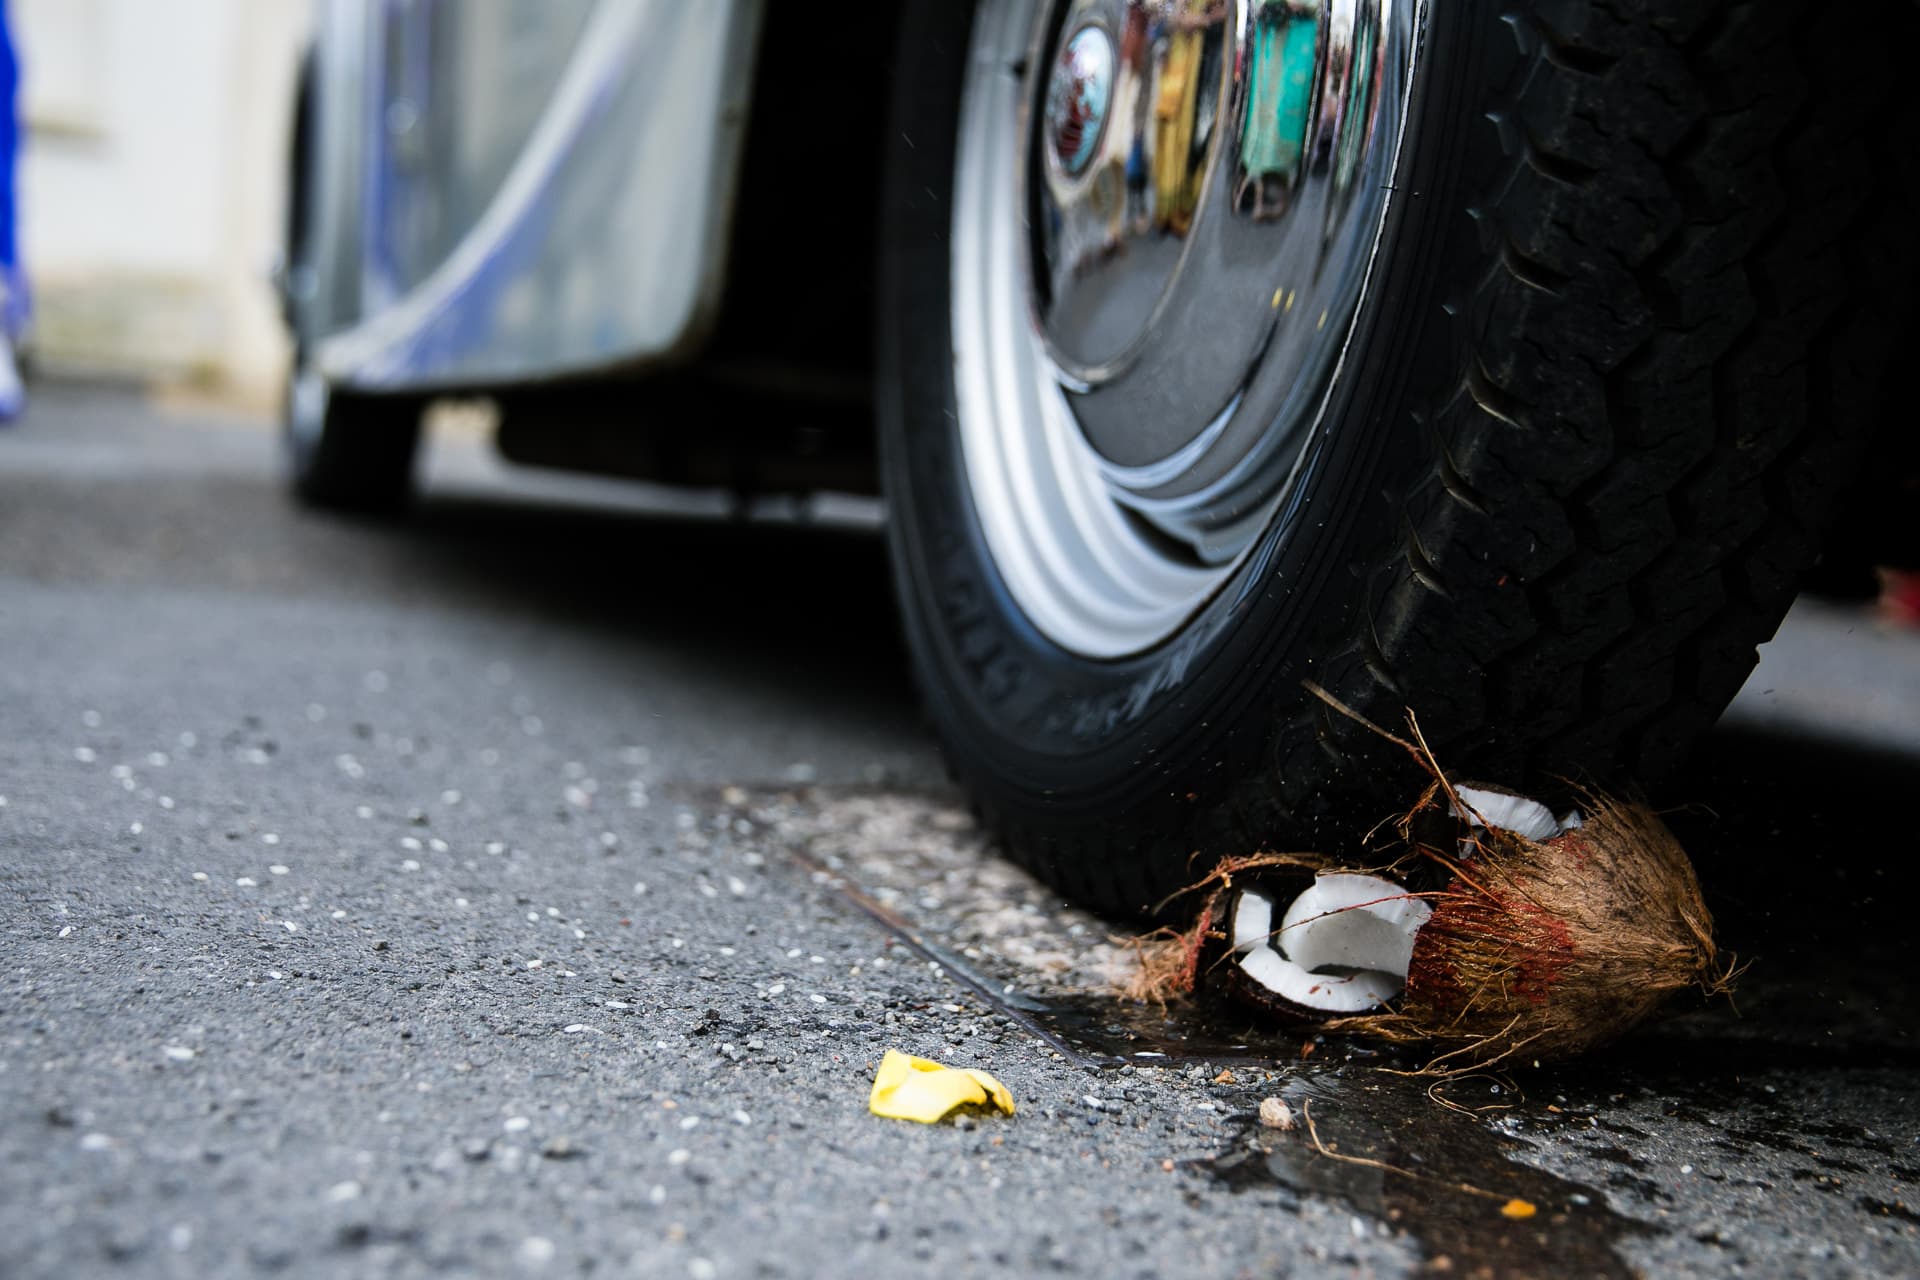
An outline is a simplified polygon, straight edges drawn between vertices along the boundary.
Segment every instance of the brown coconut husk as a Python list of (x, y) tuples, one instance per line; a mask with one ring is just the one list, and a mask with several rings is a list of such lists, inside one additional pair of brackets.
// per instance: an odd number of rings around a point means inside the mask
[[(1468, 825), (1465, 806), (1408, 714), (1409, 740), (1390, 733), (1310, 685), (1328, 704), (1409, 751), (1432, 781), (1417, 803), (1395, 823), (1405, 852), (1390, 874), (1404, 882), (1437, 873), (1438, 889), (1423, 893), (1434, 913), (1415, 936), (1407, 986), (1394, 1008), (1373, 1014), (1328, 1017), (1314, 1024), (1322, 1030), (1441, 1049), (1427, 1069), (1441, 1074), (1502, 1063), (1568, 1057), (1604, 1044), (1644, 1021), (1675, 994), (1690, 987), (1711, 995), (1728, 992), (1737, 969), (1716, 949), (1711, 920), (1690, 862), (1665, 823), (1642, 804), (1582, 790), (1583, 825), (1539, 843), (1503, 829)], [(1186, 892), (1202, 894), (1191, 927), (1142, 939), (1140, 969), (1127, 994), (1164, 1003), (1192, 991), (1212, 955), (1226, 959), (1224, 923), (1237, 877), (1308, 876), (1336, 865), (1317, 854), (1264, 854), (1225, 861)]]
[(1486, 1065), (1514, 1058), (1545, 1059), (1572, 1056), (1611, 1041), (1648, 1018), (1675, 993), (1691, 988), (1715, 994), (1729, 990), (1734, 967), (1721, 957), (1691, 863), (1665, 824), (1645, 806), (1587, 792), (1584, 826), (1538, 844), (1502, 830), (1478, 831), (1465, 858), (1423, 849), (1452, 874), (1444, 890), (1428, 896), (1434, 915), (1415, 937), (1406, 990), (1395, 1011), (1331, 1020), (1328, 1030), (1446, 1047), (1434, 1065)]

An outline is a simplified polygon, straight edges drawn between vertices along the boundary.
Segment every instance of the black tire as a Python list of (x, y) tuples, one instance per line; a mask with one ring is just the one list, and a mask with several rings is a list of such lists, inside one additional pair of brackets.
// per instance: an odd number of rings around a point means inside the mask
[(304, 332), (294, 284), (314, 271), (311, 229), (317, 80), (314, 51), (305, 52), (298, 74), (288, 155), (289, 161), (281, 294), (282, 314), (294, 343), (293, 368), (283, 401), (283, 432), (289, 489), (297, 499), (314, 507), (362, 514), (389, 515), (403, 509), (411, 498), (424, 404), (418, 396), (372, 396), (330, 388), (310, 362), (311, 334)]
[(422, 432), (422, 402), (416, 397), (375, 396), (334, 391), (319, 393), (317, 405), (309, 405), (310, 421), (300, 421), (299, 394), (289, 393), (285, 434), (291, 490), (300, 501), (319, 508), (375, 515), (393, 514), (405, 508), (412, 495), (414, 465)]
[(1121, 913), (1147, 913), (1205, 860), (1262, 846), (1327, 847), (1411, 798), (1412, 764), (1304, 691), (1310, 680), (1384, 725), (1411, 707), (1445, 764), (1475, 776), (1531, 785), (1559, 776), (1656, 786), (1737, 691), (1816, 553), (1832, 496), (1857, 468), (1913, 277), (1908, 188), (1886, 171), (1910, 155), (1914, 109), (1896, 97), (1893, 60), (1914, 24), (1911, 4), (1856, 16), (1886, 38), (1858, 40), (1859, 22), (1819, 23), (1789, 5), (1676, 0), (1433, 5), (1426, 79), (1409, 113), (1409, 168), (1383, 244), (1381, 300), (1361, 322), (1296, 528), (1314, 531), (1270, 542), (1177, 637), (1139, 658), (1095, 663), (1050, 646), (1021, 616), (996, 573), (972, 509), (956, 435), (946, 265), (956, 114), (971, 6), (921, 3), (907, 15), (900, 58), (889, 152), (879, 334), (882, 448), (897, 585), (922, 692), (956, 771), (1016, 856), (1074, 898)]

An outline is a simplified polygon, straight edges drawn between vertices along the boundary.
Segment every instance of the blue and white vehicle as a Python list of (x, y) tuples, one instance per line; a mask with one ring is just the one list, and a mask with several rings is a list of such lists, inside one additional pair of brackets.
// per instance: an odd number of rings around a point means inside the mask
[(1192, 876), (1191, 862), (1279, 841), (1331, 841), (1410, 778), (1411, 765), (1308, 687), (1382, 724), (1412, 712), (1449, 766), (1517, 785), (1565, 776), (1656, 784), (1732, 696), (1789, 603), (1887, 414), (1892, 356), (1912, 320), (1911, 141), (1916, 108), (1893, 63), (1917, 21), (1912, 4), (1874, 5), (1887, 38), (1863, 42), (1774, 0), (917, 0), (854, 6), (811, 0), (321, 0), (295, 130), (285, 296), (298, 351), (287, 418), (295, 490), (324, 505), (392, 506), (404, 498), (426, 400), (481, 392), (501, 406), (501, 448), (518, 460), (690, 484), (882, 494), (905, 624), (928, 705), (961, 777), (1017, 856), (1094, 905), (1143, 912)]

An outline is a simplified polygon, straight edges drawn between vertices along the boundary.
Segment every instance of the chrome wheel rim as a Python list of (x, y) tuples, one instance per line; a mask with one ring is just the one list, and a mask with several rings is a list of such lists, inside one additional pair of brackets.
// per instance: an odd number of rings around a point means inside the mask
[(1416, 68), (1420, 23), (1416, 0), (980, 0), (960, 108), (952, 234), (951, 324), (959, 434), (969, 489), (990, 554), (1019, 609), (1054, 644), (1092, 659), (1119, 659), (1166, 642), (1223, 584), (1273, 521), (1321, 429), (1350, 339), (1367, 308)]

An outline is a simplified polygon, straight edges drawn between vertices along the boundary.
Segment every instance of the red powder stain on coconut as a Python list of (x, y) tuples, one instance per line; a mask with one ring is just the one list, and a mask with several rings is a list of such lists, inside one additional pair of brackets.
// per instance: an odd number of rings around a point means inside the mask
[(1519, 950), (1514, 981), (1515, 992), (1536, 1005), (1545, 1003), (1551, 990), (1574, 957), (1574, 948), (1568, 923), (1532, 903), (1509, 901), (1503, 904), (1517, 925), (1525, 923), (1519, 931), (1529, 939)]
[(1542, 1005), (1576, 954), (1568, 924), (1539, 906), (1513, 895), (1488, 891), (1458, 879), (1436, 903), (1432, 917), (1420, 932), (1409, 969), (1407, 992), (1411, 1001), (1435, 1010), (1464, 1011), (1476, 1005), (1480, 993), (1492, 983), (1533, 1004)]
[(1587, 843), (1576, 830), (1567, 832), (1546, 842), (1546, 847), (1569, 859), (1576, 868), (1583, 871), (1587, 869), (1591, 852)]

